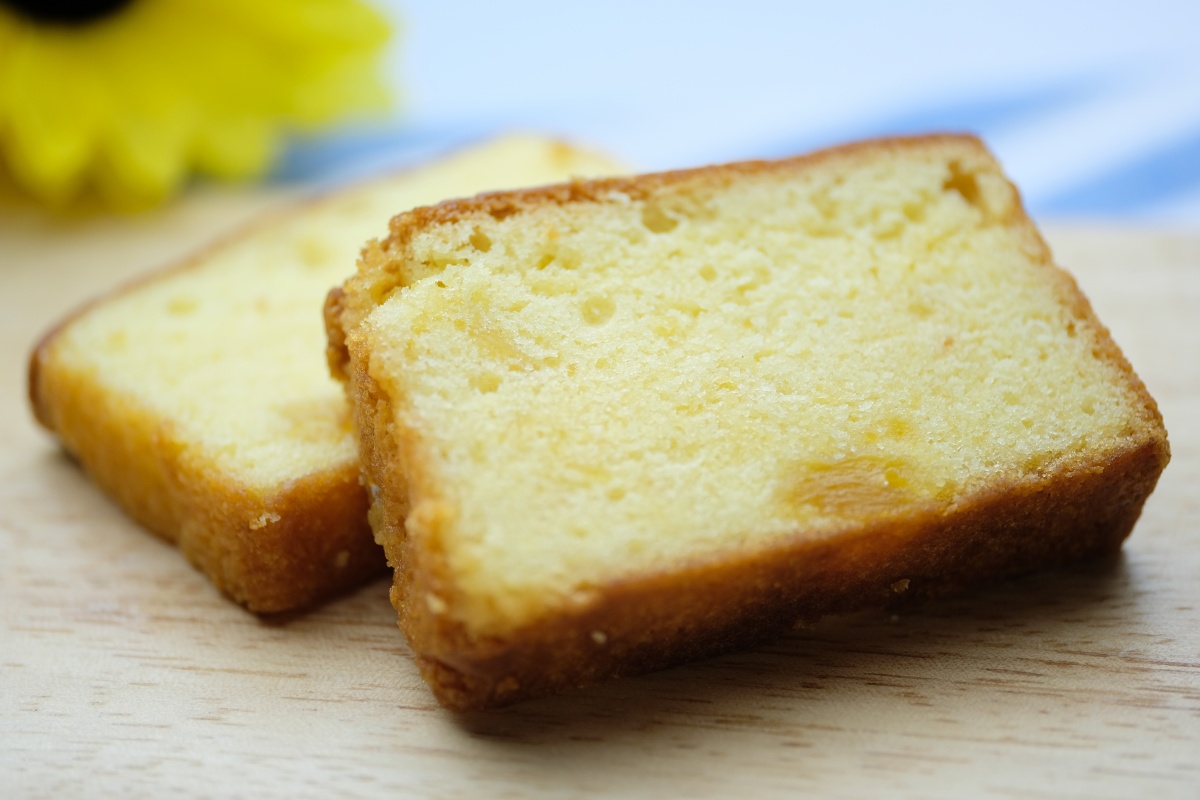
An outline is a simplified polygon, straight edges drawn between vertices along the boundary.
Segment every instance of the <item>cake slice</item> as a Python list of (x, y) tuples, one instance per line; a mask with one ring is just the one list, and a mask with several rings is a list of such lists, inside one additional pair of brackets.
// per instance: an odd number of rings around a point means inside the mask
[(743, 645), (819, 616), (934, 595), (1119, 549), (1169, 458), (1166, 432), (1154, 403), (1070, 277), (1057, 267), (995, 160), (974, 137), (932, 136), (864, 142), (797, 158), (501, 193), (414, 210), (392, 219), (389, 237), (366, 248), (357, 273), (327, 304), (331, 362), (347, 378), (377, 532), (396, 571), (392, 599), (425, 677), (442, 703), (456, 709), (484, 708)]
[(491, 188), (531, 185), (617, 171), (612, 162), (543, 138), (515, 136), (492, 141), (407, 172), (333, 193), (256, 224), (185, 261), (75, 312), (40, 341), (31, 359), (30, 392), (36, 417), (136, 521), (173, 543), (225, 593), (254, 612), (277, 612), (309, 606), (385, 572), (387, 564), (366, 523), (367, 506), (343, 393), (324, 365), (321, 305), (327, 291), (353, 270), (357, 253), (368, 238), (385, 231), (388, 218), (398, 210)]

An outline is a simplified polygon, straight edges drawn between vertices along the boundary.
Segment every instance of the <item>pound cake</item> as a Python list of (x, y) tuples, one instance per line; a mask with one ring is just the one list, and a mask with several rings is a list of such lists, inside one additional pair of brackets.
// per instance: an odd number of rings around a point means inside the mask
[(331, 194), (247, 228), (190, 259), (81, 309), (51, 331), (38, 345), (31, 359), (30, 390), (35, 415), (134, 520), (173, 543), (228, 596), (255, 612), (277, 612), (308, 606), (386, 572), (385, 560), (366, 523), (367, 505), (343, 393), (325, 367), (321, 305), (327, 291), (350, 274), (364, 241), (385, 231), (388, 218), (400, 209), (488, 189), (538, 184), (617, 171), (611, 161), (538, 137), (511, 136), (476, 146), (426, 166)]
[(779, 162), (756, 162), (487, 195), (414, 210), (392, 219), (389, 237), (365, 248), (357, 274), (327, 300), (331, 363), (347, 379), (376, 531), (396, 572), (392, 600), (426, 679), (443, 705), (460, 710), (489, 707), (737, 647), (821, 616), (943, 594), (998, 578), (1118, 550), (1170, 457), (1158, 408), (1071, 279), (1057, 266), (991, 154), (972, 137), (931, 136), (865, 142)]

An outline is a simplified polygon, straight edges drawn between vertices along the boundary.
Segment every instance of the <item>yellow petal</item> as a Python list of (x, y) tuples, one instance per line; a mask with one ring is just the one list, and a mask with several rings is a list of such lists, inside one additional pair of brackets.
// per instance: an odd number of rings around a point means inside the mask
[(164, 197), (179, 187), (186, 176), (188, 145), (196, 114), (189, 98), (173, 89), (170, 74), (148, 67), (135, 54), (123, 53), (110, 55), (109, 73), (123, 88), (121, 99), (121, 115), (110, 120), (103, 138), (103, 161), (115, 191), (138, 198), (157, 199)]
[(387, 20), (370, 6), (354, 0), (258, 0), (252, 4), (240, 0), (178, 0), (198, 4), (226, 29), (235, 28), (244, 32), (247, 38), (270, 43), (276, 49), (286, 48), (309, 53), (323, 52), (338, 53), (378, 50), (389, 39), (391, 32)]
[(348, 112), (380, 108), (388, 99), (376, 73), (380, 49), (389, 36), (388, 26), (376, 12), (354, 0), (141, 0), (88, 24), (64, 26), (37, 24), (0, 8), (0, 179), (48, 202), (62, 203), (87, 190), (120, 207), (140, 206), (164, 198), (184, 184), (194, 169), (227, 178), (263, 173), (275, 156), (282, 137), (291, 129), (324, 123)]
[(391, 105), (392, 99), (388, 90), (378, 76), (371, 57), (344, 58), (317, 74), (309, 74), (305, 80), (294, 85), (290, 94), (293, 113), (297, 122), (306, 127), (312, 127), (351, 113), (365, 113), (382, 111)]
[(76, 193), (82, 184), (86, 167), (93, 154), (93, 140), (101, 116), (102, 92), (63, 36), (36, 33), (19, 40), (9, 54), (3, 94), (7, 111), (6, 151), (9, 168), (16, 181), (36, 196), (53, 203), (61, 203)]
[(222, 178), (248, 177), (261, 174), (273, 161), (278, 148), (278, 136), (269, 123), (249, 118), (236, 119), (210, 120), (198, 130), (193, 146), (196, 166), (205, 173)]

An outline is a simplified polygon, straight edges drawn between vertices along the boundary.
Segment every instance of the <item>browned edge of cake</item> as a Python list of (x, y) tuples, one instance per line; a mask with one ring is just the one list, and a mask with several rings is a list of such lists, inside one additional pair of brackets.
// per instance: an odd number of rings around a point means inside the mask
[[(635, 674), (745, 645), (785, 631), (799, 621), (944, 595), (1003, 578), (1118, 551), (1170, 457), (1158, 408), (1071, 277), (1053, 264), (1048, 248), (1018, 204), (1015, 218), (1002, 221), (1020, 226), (1064, 304), (1098, 333), (1098, 355), (1116, 367), (1153, 422), (1135, 447), (1072, 463), (1055, 476), (981, 488), (948, 512), (923, 510), (813, 542), (801, 533), (775, 547), (683, 566), (669, 572), (636, 575), (601, 588), (590, 606), (541, 620), (500, 637), (476, 637), (446, 614), (434, 614), (422, 598), (439, 593), (447, 572), (439, 531), (446, 521), (435, 486), (424, 485), (419, 435), (396, 427), (392, 401), (366, 373), (368, 355), (354, 345), (353, 330), (375, 306), (409, 281), (398, 255), (413, 232), (425, 226), (484, 214), (503, 218), (543, 204), (601, 202), (612, 191), (643, 199), (662, 187), (697, 179), (722, 182), (765, 170), (794, 168), (877, 148), (902, 149), (951, 144), (987, 150), (975, 137), (938, 135), (862, 142), (779, 162), (752, 162), (630, 178), (568, 183), (539, 189), (490, 194), (413, 210), (392, 220), (390, 239), (367, 246), (359, 274), (327, 300), (331, 369), (347, 379), (365, 474), (373, 490), (372, 518), (395, 572), (392, 600), (421, 669), (442, 705), (461, 711), (496, 707), (618, 676)], [(367, 274), (385, 267), (387, 276)]]
[[(249, 488), (208, 471), (191, 467), (181, 457), (187, 445), (174, 435), (169, 424), (130, 426), (123, 421), (129, 417), (158, 418), (131, 397), (112, 392), (85, 375), (57, 369), (48, 357), (55, 337), (80, 311), (51, 331), (35, 347), (29, 363), (29, 394), (35, 417), (82, 466), (88, 475), (137, 523), (176, 546), (222, 592), (254, 613), (266, 614), (303, 609), (321, 603), (385, 573), (386, 564), (367, 522), (368, 500), (356, 465), (309, 473), (274, 496), (257, 499)], [(267, 513), (279, 518), (254, 530), (249, 523)]]
[[(338, 199), (346, 187), (355, 190), (386, 182), (417, 168), (418, 164), (371, 181), (327, 190), (267, 212), (222, 234), (192, 253), (138, 276), (77, 306), (43, 334), (31, 351), (28, 370), (28, 395), (35, 420), (55, 437), (84, 470), (135, 522), (174, 545), (227, 596), (255, 613), (268, 614), (305, 609), (329, 600), (386, 573), (386, 561), (367, 524), (368, 499), (357, 466), (310, 473), (276, 496), (255, 502), (245, 486), (188, 470), (180, 458), (184, 444), (173, 438), (169, 427), (135, 431), (119, 423), (119, 415), (151, 415), (132, 398), (114, 395), (80, 376), (59, 374), (50, 362), (50, 352), (57, 337), (91, 309), (123, 295), (184, 272), (203, 267), (208, 258), (256, 232)], [(268, 509), (281, 519), (254, 531), (247, 524)]]

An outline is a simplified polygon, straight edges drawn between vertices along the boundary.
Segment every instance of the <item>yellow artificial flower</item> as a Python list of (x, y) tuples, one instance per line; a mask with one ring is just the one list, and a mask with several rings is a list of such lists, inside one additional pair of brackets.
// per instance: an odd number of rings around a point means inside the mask
[(287, 131), (309, 129), (348, 113), (383, 108), (387, 97), (375, 69), (389, 30), (382, 16), (355, 0), (0, 0), (0, 182), (47, 204), (62, 207), (93, 197), (113, 206), (136, 207), (160, 201), (178, 189), (192, 172), (227, 178), (258, 175), (270, 166)]

